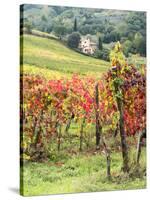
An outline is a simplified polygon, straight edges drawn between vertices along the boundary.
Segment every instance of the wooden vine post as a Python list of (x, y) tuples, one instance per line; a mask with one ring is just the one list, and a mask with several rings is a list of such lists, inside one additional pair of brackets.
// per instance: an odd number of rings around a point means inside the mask
[(32, 143), (35, 149), (36, 149), (36, 146), (38, 142), (40, 139), (42, 132), (40, 124), (42, 122), (43, 118), (43, 110), (42, 110), (39, 115), (39, 120), (36, 116), (34, 123), (34, 130), (33, 131), (34, 135), (32, 141)]
[(85, 123), (85, 117), (84, 117), (81, 123), (80, 134), (80, 145), (79, 150), (82, 151), (83, 149), (82, 144), (83, 146), (83, 131)]
[(57, 149), (59, 153), (60, 150), (61, 142), (61, 138), (62, 126), (63, 125), (59, 124), (58, 131), (58, 144)]
[(143, 138), (146, 138), (146, 127), (139, 135), (138, 139), (137, 150), (137, 154), (136, 163), (139, 164), (140, 157), (141, 153), (142, 142)]
[(116, 65), (115, 67), (112, 67), (113, 75), (113, 80), (115, 92), (116, 100), (117, 105), (120, 116), (119, 121), (120, 136), (121, 140), (122, 153), (123, 161), (123, 171), (125, 172), (129, 172), (129, 163), (128, 152), (128, 148), (126, 140), (126, 134), (124, 129), (124, 125), (123, 110), (123, 103), (121, 85), (121, 81), (119, 77), (118, 76), (118, 72), (117, 74), (118, 70)]
[(102, 128), (100, 123), (99, 110), (99, 97), (98, 82), (95, 86), (95, 102), (96, 106), (95, 111), (96, 125), (96, 150), (100, 149), (100, 140)]
[(106, 158), (106, 164), (107, 172), (107, 176), (108, 180), (111, 180), (111, 163), (110, 150), (107, 148), (106, 143), (102, 135), (102, 128), (100, 120), (99, 102), (99, 97), (98, 82), (95, 86), (95, 100), (96, 106), (95, 110), (96, 124), (96, 150), (100, 149), (100, 140), (101, 142), (101, 143), (103, 146)]
[(106, 158), (106, 162), (107, 172), (107, 176), (108, 180), (111, 180), (111, 158), (110, 153), (111, 155), (110, 149), (108, 148), (104, 139), (104, 137), (101, 137), (101, 140), (103, 145)]

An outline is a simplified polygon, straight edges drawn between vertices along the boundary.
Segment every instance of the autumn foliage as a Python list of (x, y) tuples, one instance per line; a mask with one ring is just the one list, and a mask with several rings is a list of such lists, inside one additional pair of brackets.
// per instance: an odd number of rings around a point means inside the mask
[[(72, 122), (83, 128), (82, 124), (83, 118), (85, 124), (95, 125), (95, 112), (98, 108), (100, 115), (100, 121), (103, 129), (107, 132), (114, 134), (118, 126), (119, 114), (116, 102), (116, 97), (122, 99), (124, 107), (124, 114), (123, 116), (126, 136), (132, 136), (141, 131), (146, 127), (146, 89), (145, 66), (142, 66), (140, 70), (135, 66), (129, 65), (125, 62), (123, 63), (112, 60), (112, 65), (109, 70), (103, 77), (98, 80), (95, 78), (86, 76), (84, 77), (75, 74), (70, 78), (55, 80), (48, 80), (39, 75), (34, 75), (24, 74), (21, 78), (21, 87), (24, 89), (21, 92), (21, 115), (20, 113), (22, 132), (21, 130), (21, 135), (23, 138), (21, 146), (24, 152), (31, 156), (31, 147), (34, 146), (34, 148), (41, 147), (45, 150), (52, 138), (56, 138), (56, 143), (61, 143), (61, 136), (67, 134), (69, 127)], [(95, 85), (98, 84), (99, 96), (99, 108), (96, 107), (95, 102)], [(115, 94), (114, 83), (115, 82), (120, 85), (121, 90)], [(118, 76), (114, 78), (114, 66)], [(121, 53), (120, 56), (116, 60), (121, 59)]]

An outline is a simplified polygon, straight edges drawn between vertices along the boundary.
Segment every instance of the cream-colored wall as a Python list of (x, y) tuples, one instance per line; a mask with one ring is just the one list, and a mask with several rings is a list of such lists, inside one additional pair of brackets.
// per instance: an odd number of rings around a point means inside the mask
[(83, 53), (88, 53), (93, 54), (95, 49), (95, 47), (93, 47), (93, 43), (91, 46), (91, 42), (89, 38), (87, 39), (81, 39), (79, 46), (79, 48), (81, 48)]

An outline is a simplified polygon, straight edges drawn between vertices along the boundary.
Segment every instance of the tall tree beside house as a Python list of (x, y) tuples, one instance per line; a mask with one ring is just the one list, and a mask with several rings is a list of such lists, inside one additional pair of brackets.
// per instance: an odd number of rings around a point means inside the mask
[(74, 24), (74, 32), (77, 32), (77, 19), (75, 17)]
[(72, 33), (71, 35), (69, 35), (67, 43), (69, 47), (74, 48), (78, 48), (79, 43), (81, 38), (79, 33), (77, 32)]

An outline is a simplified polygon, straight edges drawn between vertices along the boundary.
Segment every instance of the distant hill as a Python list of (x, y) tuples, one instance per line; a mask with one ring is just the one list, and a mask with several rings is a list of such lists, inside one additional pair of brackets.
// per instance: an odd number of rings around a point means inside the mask
[[(68, 35), (75, 31), (79, 32), (82, 35), (91, 35), (96, 41), (99, 34), (104, 44), (108, 44), (119, 41), (126, 46), (125, 52), (124, 53), (128, 56), (129, 53), (135, 54), (138, 53), (143, 56), (146, 56), (146, 12), (130, 11), (112, 10), (104, 9), (82, 8), (66, 7), (58, 6), (38, 5), (26, 4), (21, 6), (21, 27), (29, 26), (33, 29), (44, 32), (51, 33), (56, 36), (63, 36), (63, 39), (67, 39)], [(77, 23), (76, 30), (74, 28), (75, 19)]]
[[(94, 34), (98, 31), (100, 32), (111, 31), (113, 31), (111, 29), (117, 30), (118, 28), (119, 27), (123, 25), (130, 26), (127, 22), (132, 19), (135, 21), (136, 25), (136, 31), (140, 31), (140, 29), (144, 30), (146, 23), (146, 13), (144, 12), (130, 11), (114, 10), (102, 9), (84, 8), (68, 7), (56, 6), (40, 5), (24, 4), (26, 5), (22, 5), (21, 9), (23, 12), (22, 19), (27, 19), (32, 22), (33, 28), (35, 28), (39, 30), (47, 32), (51, 32), (55, 26), (56, 25), (64, 25), (68, 29), (68, 33), (73, 27), (73, 23), (75, 18), (77, 18), (78, 31), (82, 33), (82, 28), (86, 28), (82, 26), (89, 26), (90, 29), (92, 25), (94, 28), (93, 32), (89, 29), (89, 34), (90, 32)], [(135, 26), (134, 22), (132, 25)], [(143, 25), (141, 24), (143, 21)]]
[[(79, 17), (82, 21), (82, 23), (87, 24), (88, 24), (92, 21), (88, 21), (89, 18), (97, 20), (100, 22), (102, 22), (105, 20), (110, 20), (110, 23), (120, 22), (120, 20), (124, 20), (130, 13), (134, 13), (134, 11), (128, 11), (114, 10), (87, 8), (66, 7), (58, 6), (38, 5), (31, 5), (25, 4), (22, 8), (22, 9), (24, 12), (24, 17), (31, 18), (33, 18), (33, 22), (35, 20), (37, 20), (44, 15), (46, 19), (46, 20), (51, 18), (51, 22), (53, 18), (54, 19), (56, 20), (60, 19), (59, 23), (65, 23), (62, 21), (66, 18), (68, 18), (69, 21), (71, 21), (75, 18), (73, 17)], [(83, 19), (80, 18), (83, 17)]]

